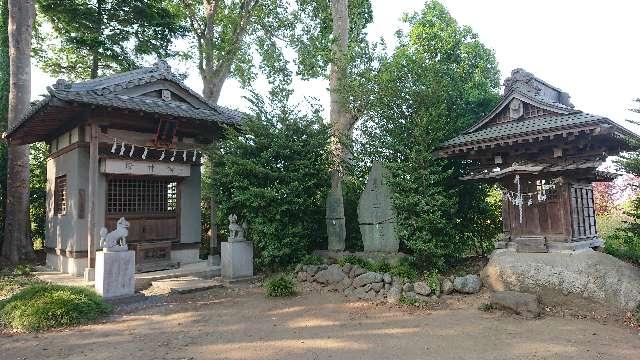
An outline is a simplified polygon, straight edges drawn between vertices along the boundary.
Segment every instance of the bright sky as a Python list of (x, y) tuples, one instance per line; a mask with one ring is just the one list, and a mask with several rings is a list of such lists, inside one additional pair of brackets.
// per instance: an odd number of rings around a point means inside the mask
[[(441, 0), (460, 24), (471, 26), (487, 46), (495, 50), (503, 79), (515, 68), (521, 67), (550, 83), (568, 92), (577, 109), (605, 116), (622, 123), (629, 118), (637, 118), (626, 109), (634, 105), (631, 100), (640, 96), (640, 71), (638, 63), (640, 49), (637, 45), (640, 32), (640, 2), (624, 0), (595, 1), (589, 0), (538, 0), (534, 1), (496, 0)], [(374, 22), (368, 29), (371, 41), (383, 36), (391, 48), (394, 44), (394, 33), (402, 25), (400, 19), (403, 13), (420, 10), (424, 4), (424, 0), (373, 0)], [(327, 82), (322, 79), (310, 82), (295, 81), (295, 101), (300, 101), (306, 96), (315, 97), (323, 104), (328, 104)], [(219, 104), (243, 110), (248, 105), (242, 98), (245, 93), (234, 80), (229, 80), (224, 86)], [(46, 92), (45, 88), (56, 80), (34, 68), (33, 79), (33, 97)], [(196, 71), (192, 68), (185, 83), (199, 92), (202, 88), (202, 84)], [(265, 89), (265, 83), (259, 80), (255, 85), (258, 90)]]

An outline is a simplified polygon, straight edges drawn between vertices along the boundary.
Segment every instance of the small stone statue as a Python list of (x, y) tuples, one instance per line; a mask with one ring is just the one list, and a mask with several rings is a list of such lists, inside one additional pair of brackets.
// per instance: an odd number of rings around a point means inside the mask
[(108, 232), (107, 228), (103, 227), (100, 231), (100, 245), (103, 249), (103, 251), (109, 251), (113, 252), (118, 251), (127, 251), (128, 249), (126, 238), (128, 235), (129, 222), (122, 216), (117, 222), (115, 231)]
[(243, 225), (237, 225), (237, 215), (233, 214), (229, 216), (230, 225), (229, 226), (229, 234), (228, 241), (233, 242), (246, 241), (246, 237), (247, 225), (246, 221), (241, 224)]

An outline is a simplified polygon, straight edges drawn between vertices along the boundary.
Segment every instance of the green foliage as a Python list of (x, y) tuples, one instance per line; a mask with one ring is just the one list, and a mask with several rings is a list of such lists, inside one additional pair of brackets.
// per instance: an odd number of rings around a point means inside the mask
[(373, 272), (384, 273), (391, 272), (393, 268), (393, 266), (383, 260), (379, 260), (375, 261), (371, 261), (367, 263), (366, 269)]
[(285, 297), (292, 296), (296, 294), (296, 283), (290, 275), (284, 274), (280, 274), (268, 279), (264, 284), (265, 295), (269, 297)]
[(492, 312), (497, 309), (496, 308), (492, 303), (482, 303), (479, 307), (478, 309), (481, 311), (486, 312)]
[(55, 76), (62, 76), (75, 80), (93, 78), (105, 74), (130, 70), (139, 66), (145, 56), (164, 58), (176, 56), (176, 52), (171, 49), (172, 41), (182, 36), (186, 30), (182, 23), (181, 7), (172, 0), (139, 0), (135, 1), (123, 0), (37, 0), (38, 16), (45, 18), (43, 24), (52, 26), (53, 34), (45, 28), (40, 29), (39, 34), (49, 34), (49, 36), (37, 36), (34, 50), (34, 54), (40, 65), (45, 71)]
[[(214, 79), (223, 83), (227, 76), (237, 79), (243, 87), (250, 88), (257, 78), (259, 69), (272, 87), (270, 97), (286, 100), (290, 96), (291, 71), (288, 67), (289, 62), (282, 51), (295, 35), (295, 18), (289, 11), (289, 2), (285, 0), (234, 0), (218, 1), (212, 6), (201, 0), (180, 0), (184, 20), (190, 30), (190, 37), (199, 70), (203, 80)], [(206, 88), (203, 96), (210, 98)]]
[[(297, 10), (295, 14), (298, 21), (298, 34), (292, 44), (297, 52), (297, 72), (303, 79), (316, 78), (326, 76), (329, 64), (333, 62), (334, 58), (331, 47), (333, 39), (332, 34), (333, 27), (330, 1), (302, 0), (297, 0)], [(349, 44), (350, 54), (347, 54), (347, 64), (355, 64), (354, 59), (367, 43), (365, 29), (373, 20), (373, 15), (370, 0), (349, 0), (348, 5), (349, 27)]]
[[(210, 152), (215, 170), (210, 185), (205, 191), (214, 193), (219, 204), (218, 213), (218, 224), (228, 224), (227, 215), (236, 213), (241, 221), (248, 220), (248, 238), (253, 241), (256, 248), (256, 264), (258, 268), (275, 268), (297, 263), (326, 237), (324, 201), (329, 188), (327, 147), (329, 142), (329, 131), (317, 112), (307, 115), (297, 113), (287, 108), (271, 109), (260, 99), (254, 98), (255, 116), (247, 121), (243, 127), (242, 133), (230, 130), (226, 139)], [(226, 226), (220, 225), (222, 239), (226, 236)]]
[(13, 330), (29, 332), (76, 325), (93, 321), (110, 311), (110, 306), (103, 301), (101, 297), (92, 290), (87, 288), (45, 284), (36, 284), (26, 288), (0, 303), (0, 322), (5, 326)]
[(625, 227), (617, 230), (604, 238), (604, 252), (623, 260), (635, 263), (635, 264), (640, 265), (640, 237)]
[(369, 264), (370, 263), (366, 260), (354, 255), (347, 255), (343, 257), (338, 261), (339, 265), (343, 266), (346, 264), (357, 265), (363, 268), (368, 268)]
[(34, 246), (34, 249), (41, 249), (44, 247), (46, 219), (46, 160), (48, 156), (48, 152), (47, 143), (35, 143), (30, 145), (30, 164), (29, 193), (30, 201), (29, 205), (30, 207), (29, 211), (31, 227), (31, 235)]
[(323, 257), (318, 255), (305, 255), (302, 259), (299, 264), (304, 265), (321, 265), (325, 263), (325, 261)]
[(407, 279), (411, 282), (414, 282), (418, 277), (418, 273), (412, 261), (406, 258), (402, 258), (398, 263), (392, 266), (389, 272), (392, 276)]
[(463, 162), (448, 161), (434, 156), (434, 151), (440, 143), (457, 135), (474, 123), (490, 110), (498, 100), (499, 72), (493, 52), (482, 44), (471, 28), (459, 26), (443, 6), (438, 1), (428, 1), (423, 10), (406, 19), (411, 28), (407, 34), (399, 33), (399, 46), (390, 57), (380, 56), (376, 61), (380, 67), (372, 78), (370, 73), (363, 73), (365, 79), (372, 79), (364, 97), (353, 100), (360, 103), (355, 107), (368, 110), (360, 126), (362, 136), (355, 152), (360, 164), (367, 167), (374, 161), (382, 161), (391, 173), (388, 182), (393, 191), (392, 201), (397, 212), (397, 228), (402, 248), (412, 254), (421, 267), (443, 269), (451, 262), (473, 253), (484, 253), (490, 249), (490, 244), (501, 230), (500, 214), (494, 203), (487, 201), (490, 187), (459, 180), (467, 165)]
[(432, 292), (439, 294), (441, 289), (440, 279), (440, 276), (437, 270), (432, 270), (426, 274), (425, 279), (428, 285)]
[(15, 268), (13, 272), (14, 275), (18, 276), (22, 276), (29, 275), (35, 270), (33, 266), (30, 264), (18, 264)]
[(300, 262), (301, 265), (320, 265), (325, 264), (325, 260), (322, 256), (316, 255), (305, 255)]

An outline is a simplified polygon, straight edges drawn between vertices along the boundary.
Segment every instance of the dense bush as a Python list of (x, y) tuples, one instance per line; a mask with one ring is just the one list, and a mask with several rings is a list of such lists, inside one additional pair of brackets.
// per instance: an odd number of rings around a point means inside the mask
[(363, 74), (373, 79), (358, 108), (367, 110), (359, 129), (361, 134), (355, 153), (361, 165), (368, 168), (373, 161), (381, 161), (390, 171), (389, 184), (393, 191), (392, 200), (397, 213), (397, 227), (402, 249), (412, 254), (422, 269), (445, 268), (449, 261), (455, 261), (467, 255), (484, 254), (490, 251), (494, 240), (501, 230), (499, 201), (489, 201), (491, 187), (459, 180), (468, 164), (437, 158), (434, 153), (438, 145), (462, 132), (489, 112), (498, 100), (499, 72), (493, 52), (482, 44), (470, 28), (459, 26), (442, 5), (435, 1), (428, 1), (423, 11), (408, 17), (410, 32), (399, 35), (399, 46), (391, 56), (378, 59), (379, 69), (373, 74)]
[(623, 260), (635, 263), (635, 264), (640, 265), (640, 237), (626, 229), (622, 228), (610, 234), (604, 238), (604, 252)]
[(87, 288), (45, 284), (36, 284), (26, 288), (0, 303), (0, 321), (4, 326), (17, 331), (33, 331), (70, 326), (90, 322), (105, 314), (110, 310), (110, 306), (103, 301), (101, 297), (92, 290)]
[(217, 215), (221, 240), (226, 236), (229, 214), (237, 213), (240, 223), (246, 220), (248, 224), (248, 238), (253, 241), (256, 248), (256, 265), (258, 269), (273, 269), (297, 263), (318, 244), (326, 240), (325, 217), (325, 199), (330, 185), (328, 171), (329, 165), (328, 148), (330, 135), (328, 127), (322, 120), (317, 109), (308, 115), (298, 113), (288, 108), (270, 109), (260, 98), (254, 98), (253, 103), (254, 116), (247, 121), (240, 131), (229, 130), (226, 139), (210, 152), (215, 170), (211, 176), (210, 187), (204, 189), (215, 195), (219, 205)]
[(270, 278), (265, 281), (264, 285), (265, 295), (269, 297), (281, 297), (292, 296), (296, 294), (296, 284), (290, 275), (285, 274), (281, 274)]

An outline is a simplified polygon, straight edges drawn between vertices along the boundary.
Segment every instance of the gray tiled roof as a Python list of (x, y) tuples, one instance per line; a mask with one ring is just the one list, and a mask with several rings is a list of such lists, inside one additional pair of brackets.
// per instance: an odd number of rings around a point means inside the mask
[[(240, 125), (246, 115), (238, 111), (213, 104), (182, 83), (181, 79), (172, 72), (168, 64), (161, 60), (153, 66), (76, 83), (71, 83), (64, 80), (58, 80), (52, 88), (47, 88), (49, 94), (44, 96), (41, 100), (33, 102), (20, 122), (8, 130), (9, 136), (20, 127), (24, 125), (28, 120), (51, 102), (55, 98), (65, 102), (95, 105), (123, 109), (128, 109), (191, 119), (211, 121), (234, 125)], [(202, 102), (196, 106), (188, 103), (144, 96), (129, 96), (118, 94), (121, 90), (153, 82), (158, 80), (167, 80), (177, 85)]]
[(112, 94), (104, 95), (98, 95), (87, 92), (77, 92), (61, 90), (51, 91), (51, 96), (64, 101), (118, 108), (136, 110), (173, 116), (212, 121), (238, 125), (241, 124), (243, 115), (240, 112), (217, 106), (209, 110), (196, 108), (188, 104), (175, 101), (165, 101), (161, 99), (146, 97), (136, 97)]
[(465, 144), (475, 142), (482, 142), (495, 139), (506, 138), (520, 134), (540, 132), (545, 132), (568, 126), (575, 126), (603, 120), (610, 122), (609, 120), (603, 117), (581, 112), (557, 116), (543, 116), (521, 121), (512, 121), (491, 126), (475, 132), (467, 133), (458, 136), (442, 144), (442, 147), (447, 147)]

